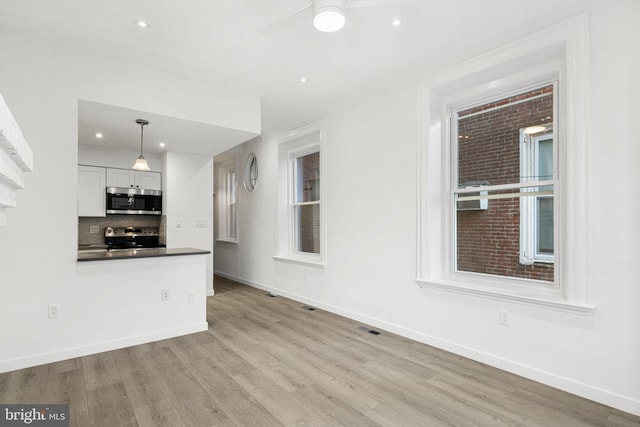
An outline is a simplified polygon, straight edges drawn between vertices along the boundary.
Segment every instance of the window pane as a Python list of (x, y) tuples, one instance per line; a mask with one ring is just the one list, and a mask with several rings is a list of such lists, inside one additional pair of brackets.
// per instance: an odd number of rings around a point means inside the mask
[(498, 185), (522, 182), (526, 180), (520, 169), (520, 129), (530, 129), (534, 125), (543, 126), (553, 120), (553, 85), (523, 93), (458, 112), (457, 129), (457, 153), (458, 183), (459, 188), (480, 184), (489, 185)]
[(232, 238), (236, 238), (237, 236), (237, 205), (233, 204), (235, 205), (230, 205), (229, 210), (229, 222), (228, 237)]
[(313, 204), (311, 205), (300, 205), (294, 207), (295, 211), (296, 243), (296, 251), (301, 252), (320, 254), (320, 204)]
[[(554, 282), (554, 263), (543, 263), (521, 264), (520, 259), (520, 240), (523, 236), (520, 229), (521, 200), (532, 202), (537, 199), (554, 200), (537, 196), (528, 196), (518, 197), (514, 195), (512, 197), (488, 200), (488, 209), (458, 210), (456, 216), (456, 271), (469, 272), (538, 280)], [(489, 196), (504, 195), (507, 191), (489, 192)], [(530, 190), (534, 192), (543, 189), (534, 187)], [(551, 207), (551, 218), (553, 218), (553, 207)]]
[(228, 194), (230, 204), (235, 204), (236, 202), (237, 188), (237, 176), (236, 171), (233, 171), (228, 174), (228, 188), (229, 196)]
[(320, 200), (320, 177), (319, 173), (320, 161), (320, 152), (315, 152), (310, 154), (302, 156), (296, 158), (296, 202), (307, 202)]
[(553, 180), (553, 138), (545, 138), (547, 139), (540, 140), (538, 144), (538, 175), (537, 180)]
[(553, 201), (553, 197), (537, 197), (537, 233), (537, 252), (541, 254), (554, 254), (554, 228)]

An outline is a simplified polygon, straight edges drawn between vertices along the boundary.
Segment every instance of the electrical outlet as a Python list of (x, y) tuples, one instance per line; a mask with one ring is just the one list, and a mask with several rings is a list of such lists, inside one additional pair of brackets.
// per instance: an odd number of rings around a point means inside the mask
[(195, 301), (195, 293), (193, 292), (189, 292), (188, 295), (188, 303), (194, 303)]
[(98, 234), (99, 232), (99, 226), (97, 225), (93, 225), (89, 227), (89, 233), (92, 234)]
[(60, 310), (59, 305), (55, 304), (50, 304), (48, 307), (48, 316), (50, 319), (57, 318), (60, 316)]
[(508, 326), (510, 325), (510, 314), (509, 312), (504, 310), (500, 310), (500, 317), (499, 321), (501, 325)]
[(163, 289), (161, 293), (161, 297), (162, 301), (168, 301), (169, 299), (169, 290), (167, 289)]

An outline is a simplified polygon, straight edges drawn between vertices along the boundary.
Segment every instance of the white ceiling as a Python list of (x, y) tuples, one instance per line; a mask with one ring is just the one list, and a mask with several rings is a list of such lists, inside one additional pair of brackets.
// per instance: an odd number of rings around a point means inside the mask
[[(308, 0), (55, 0), (0, 0), (0, 31), (44, 37), (68, 44), (82, 46), (111, 55), (163, 69), (194, 79), (255, 94), (262, 98), (263, 131), (275, 128), (287, 130), (321, 118), (330, 102), (338, 97), (394, 75), (415, 79), (441, 69), (582, 12), (599, 0), (346, 0), (353, 6), (362, 2), (387, 4), (347, 9), (347, 25), (337, 33), (322, 33), (313, 29), (311, 13), (268, 35), (261, 34), (260, 30), (308, 4)], [(192, 128), (194, 137), (207, 132), (202, 125), (164, 121), (170, 119), (159, 117), (141, 117), (153, 122), (145, 131), (145, 147), (153, 148), (151, 140), (187, 141)], [(118, 136), (102, 142), (119, 146), (120, 141), (130, 141), (126, 149), (139, 150), (139, 129), (131, 113), (106, 110)], [(82, 110), (81, 140), (92, 133), (91, 127), (99, 119)], [(211, 137), (248, 138), (226, 129), (210, 129)], [(147, 19), (150, 28), (140, 29), (134, 22), (138, 19)], [(395, 18), (402, 19), (402, 25), (393, 28), (390, 21)], [(181, 135), (171, 134), (171, 126), (181, 127)], [(299, 78), (304, 75), (310, 80), (306, 84), (300, 83)], [(185, 152), (204, 149), (196, 144)], [(105, 114), (94, 104), (93, 113)], [(623, 0), (611, 0), (612, 7)]]
[[(135, 151), (140, 151), (141, 127), (136, 123), (136, 119), (145, 119), (150, 123), (144, 127), (144, 153), (161, 153), (165, 151), (177, 151), (198, 154), (214, 155), (237, 145), (255, 136), (255, 134), (196, 122), (92, 102), (80, 100), (78, 106), (78, 140), (79, 144), (98, 146)], [(95, 136), (98, 131), (104, 136), (99, 139)], [(162, 141), (166, 147), (158, 146)]]

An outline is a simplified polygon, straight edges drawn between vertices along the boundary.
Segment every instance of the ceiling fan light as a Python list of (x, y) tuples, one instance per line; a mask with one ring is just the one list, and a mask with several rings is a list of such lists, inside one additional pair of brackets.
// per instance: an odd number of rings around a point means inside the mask
[(150, 168), (145, 158), (141, 154), (136, 160), (132, 168), (135, 170), (145, 171), (149, 171), (151, 169)]
[(314, 6), (314, 15), (313, 24), (316, 29), (323, 32), (334, 32), (340, 30), (346, 23), (344, 6), (338, 5), (321, 5), (319, 6)]

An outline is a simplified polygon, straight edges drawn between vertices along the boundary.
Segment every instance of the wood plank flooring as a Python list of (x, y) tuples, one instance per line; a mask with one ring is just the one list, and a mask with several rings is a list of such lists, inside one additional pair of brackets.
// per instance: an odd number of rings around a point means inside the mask
[(310, 311), (302, 309), (303, 304), (281, 297), (269, 298), (264, 292), (216, 277), (216, 296), (208, 299), (209, 331), (177, 338), (21, 370), (0, 375), (0, 403), (70, 403), (71, 426), (186, 426), (359, 426), (640, 426), (640, 418), (384, 331), (377, 336), (357, 328), (362, 324), (321, 310)]

